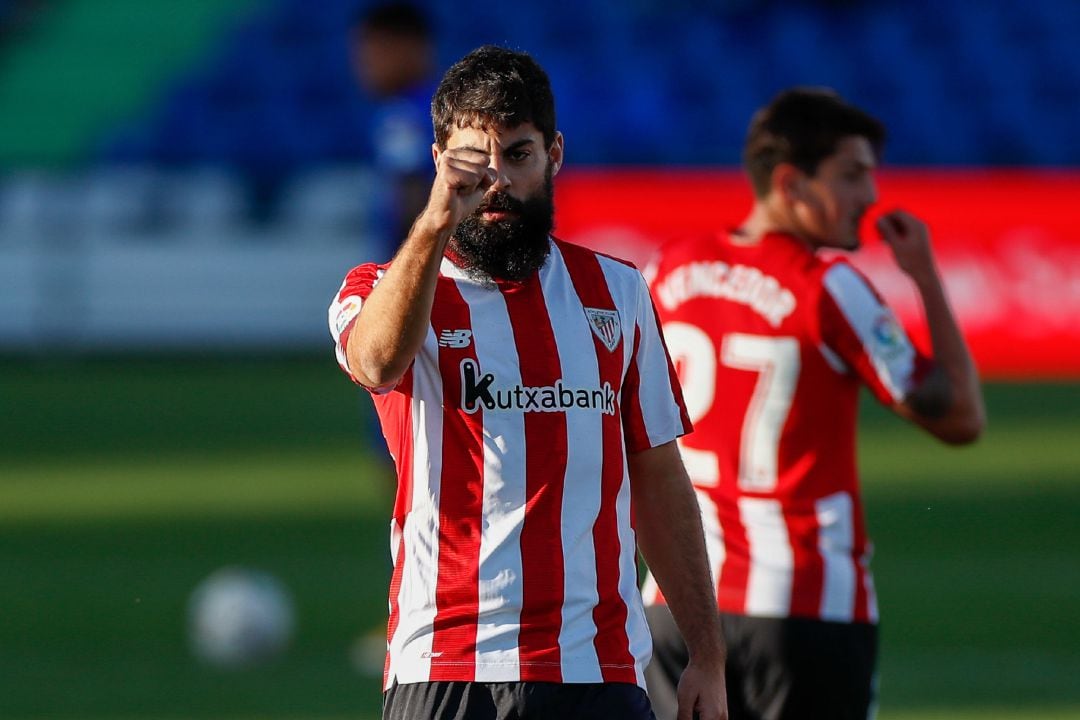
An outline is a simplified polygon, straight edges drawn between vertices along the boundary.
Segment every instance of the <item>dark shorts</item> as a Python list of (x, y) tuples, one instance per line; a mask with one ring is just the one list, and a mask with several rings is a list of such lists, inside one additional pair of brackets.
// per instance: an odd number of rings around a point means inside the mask
[(399, 685), (395, 684), (384, 694), (383, 720), (585, 720), (610, 718), (614, 720), (655, 720), (646, 692), (636, 685), (621, 683), (584, 684), (533, 682), (498, 682), (494, 683), (439, 681)]
[[(785, 720), (793, 718), (827, 718), (838, 720), (865, 720), (870, 714), (876, 695), (877, 628), (873, 625), (841, 623), (795, 618), (775, 619), (750, 617), (720, 613), (728, 651), (726, 678), (730, 720)], [(666, 605), (646, 608), (654, 645), (653, 659), (646, 671), (648, 690), (658, 720), (673, 720), (676, 716), (676, 691), (678, 680), (687, 662), (687, 649)]]

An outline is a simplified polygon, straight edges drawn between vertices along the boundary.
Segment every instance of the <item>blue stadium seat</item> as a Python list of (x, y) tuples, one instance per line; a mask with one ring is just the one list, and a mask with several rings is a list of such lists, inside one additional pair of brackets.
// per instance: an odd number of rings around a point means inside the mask
[[(574, 163), (628, 163), (731, 164), (737, 162), (745, 126), (754, 108), (785, 86), (798, 83), (829, 85), (884, 118), (890, 129), (889, 161), (905, 164), (1079, 164), (1080, 144), (1072, 140), (1080, 113), (1080, 4), (1071, 0), (1028, 0), (1023, 4), (983, 3), (976, 10), (968, 0), (882, 0), (872, 3), (812, 3), (796, 0), (699, 4), (678, 1), (578, 0), (570, 17), (541, 2), (453, 5), (424, 1), (440, 33), (440, 60), (444, 66), (480, 43), (493, 42), (530, 51), (548, 68), (557, 90), (560, 119)], [(370, 109), (356, 88), (348, 66), (347, 21), (361, 2), (354, 0), (276, 0), (236, 26), (226, 39), (144, 119), (125, 118), (101, 147), (104, 158), (264, 164), (294, 168), (368, 158)]]

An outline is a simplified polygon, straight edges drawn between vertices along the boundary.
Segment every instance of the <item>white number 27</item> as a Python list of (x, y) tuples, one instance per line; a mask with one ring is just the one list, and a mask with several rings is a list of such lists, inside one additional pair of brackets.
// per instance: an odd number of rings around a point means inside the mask
[[(777, 464), (780, 436), (788, 415), (800, 372), (799, 344), (795, 338), (732, 333), (724, 336), (719, 359), (724, 366), (758, 373), (758, 378), (742, 423), (738, 484), (743, 490), (770, 491), (777, 485)], [(696, 326), (679, 322), (664, 324), (665, 337), (686, 392), (687, 411), (693, 423), (702, 418), (711, 408), (715, 399), (717, 354), (711, 338)], [(719, 481), (719, 464), (715, 453), (681, 446), (684, 459), (691, 478), (699, 485), (716, 485)]]

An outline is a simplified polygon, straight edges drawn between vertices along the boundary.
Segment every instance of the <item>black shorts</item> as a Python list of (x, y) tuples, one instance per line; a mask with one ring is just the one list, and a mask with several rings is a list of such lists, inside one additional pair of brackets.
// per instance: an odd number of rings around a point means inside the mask
[(382, 720), (586, 720), (610, 718), (614, 720), (655, 720), (646, 692), (636, 685), (625, 683), (596, 683), (500, 682), (489, 683), (456, 681), (438, 681), (425, 683), (393, 684), (384, 695)]
[[(786, 720), (792, 718), (827, 718), (838, 720), (866, 720), (875, 704), (876, 688), (877, 626), (859, 623), (842, 623), (796, 618), (758, 618), (720, 613), (728, 651), (726, 679), (730, 720)], [(687, 662), (687, 649), (666, 605), (646, 608), (654, 645), (653, 659), (646, 670), (648, 690), (658, 720), (673, 720), (676, 716), (676, 691), (678, 680)]]

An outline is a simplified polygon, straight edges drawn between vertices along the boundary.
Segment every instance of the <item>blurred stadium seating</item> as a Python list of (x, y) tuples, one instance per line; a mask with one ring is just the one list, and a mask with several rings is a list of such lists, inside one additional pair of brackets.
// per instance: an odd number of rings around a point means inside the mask
[[(973, 5), (966, 1), (807, 2), (803, 0), (727, 3), (583, 0), (570, 15), (534, 2), (489, 6), (428, 3), (441, 35), (444, 66), (481, 42), (506, 43), (533, 52), (548, 66), (559, 91), (560, 111), (577, 163), (737, 164), (743, 127), (752, 110), (780, 88), (793, 83), (828, 84), (884, 117), (894, 135), (888, 159), (900, 164), (1073, 165), (1080, 163), (1080, 145), (1071, 127), (1080, 114), (1080, 4), (1066, 0), (1039, 0)], [(133, 127), (105, 134), (100, 147), (102, 159), (166, 162), (222, 162), (252, 168), (288, 168), (336, 160), (363, 160), (367, 112), (348, 72), (345, 26), (357, 0), (322, 0), (317, 9), (302, 0), (280, 0), (260, 7), (223, 38), (211, 64), (185, 77)], [(219, 132), (200, 132), (199, 118)]]
[[(314, 342), (313, 319), (342, 269), (366, 257), (380, 183), (368, 173), (373, 108), (352, 77), (347, 43), (349, 18), (374, 0), (192, 0), (182, 3), (148, 3), (143, 0), (0, 0), (0, 25), (10, 19), (18, 29), (0, 36), (5, 71), (0, 78), (0, 299), (9, 310), (0, 321), (0, 349), (53, 345), (68, 303), (92, 309), (84, 346), (126, 338), (137, 346), (155, 315), (168, 319), (193, 316), (192, 307), (215, 320), (257, 311), (261, 295), (256, 283), (244, 299), (217, 288), (217, 311), (206, 305), (204, 269), (254, 256), (254, 248), (274, 248), (281, 266), (265, 266), (279, 292), (304, 306), (292, 335), (299, 342)], [(950, 0), (577, 0), (572, 12), (538, 1), (480, 5), (419, 0), (435, 22), (442, 68), (483, 42), (521, 48), (534, 54), (552, 75), (571, 167), (735, 167), (747, 121), (755, 108), (790, 84), (828, 85), (882, 117), (892, 135), (885, 154), (889, 166), (1068, 169), (1080, 166), (1080, 3), (1070, 0), (981, 3)], [(128, 275), (170, 279), (159, 292), (179, 292), (143, 318), (130, 312), (144, 285)], [(214, 324), (205, 338), (245, 338)], [(322, 270), (307, 276), (291, 271), (304, 263)], [(285, 330), (258, 336), (271, 343), (290, 335)]]
[[(974, 5), (966, 0), (832, 0), (750, 0), (704, 3), (683, 0), (580, 0), (571, 15), (536, 2), (483, 6), (426, 1), (440, 38), (440, 62), (444, 67), (477, 44), (492, 42), (528, 49), (548, 67), (559, 95), (560, 113), (577, 163), (733, 165), (738, 163), (741, 136), (750, 112), (783, 86), (799, 83), (830, 85), (879, 114), (892, 129), (889, 162), (910, 165), (1009, 165), (1066, 166), (1080, 164), (1080, 143), (1072, 129), (1080, 114), (1080, 4), (1067, 0), (1032, 0)], [(186, 46), (171, 51), (185, 61), (165, 78), (142, 88), (142, 100), (86, 136), (89, 158), (107, 162), (178, 164), (222, 163), (256, 173), (285, 173), (314, 165), (365, 160), (370, 108), (357, 90), (348, 64), (347, 27), (351, 14), (372, 0), (253, 0), (231, 15), (223, 32), (214, 24), (225, 11), (204, 11), (207, 38), (194, 59)], [(77, 3), (49, 3), (46, 26), (100, 27), (82, 36), (104, 37), (110, 13), (81, 11)], [(173, 4), (138, 3), (143, 24), (127, 26), (151, 43), (178, 23)], [(70, 33), (57, 33), (54, 41), (68, 46), (67, 57), (102, 64), (89, 45), (73, 47)], [(116, 84), (116, 78), (104, 73), (87, 81), (100, 94)], [(26, 3), (6, 0), (0, 3), (0, 25)], [(227, 4), (205, 0), (190, 7)], [(110, 44), (109, 53), (131, 52)], [(34, 109), (4, 109), (16, 114)]]

